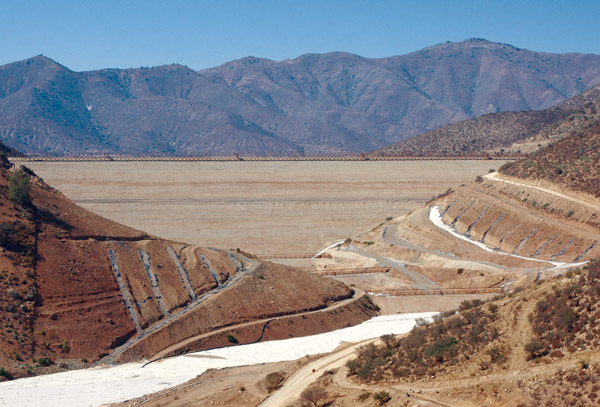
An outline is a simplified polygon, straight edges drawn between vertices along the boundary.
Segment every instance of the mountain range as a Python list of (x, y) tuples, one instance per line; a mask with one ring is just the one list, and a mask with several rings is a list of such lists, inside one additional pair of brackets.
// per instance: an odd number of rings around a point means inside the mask
[(442, 156), (475, 155), (483, 153), (493, 154), (506, 152), (531, 153), (542, 147), (570, 135), (573, 131), (580, 132), (592, 126), (600, 120), (600, 86), (596, 86), (591, 89), (564, 101), (553, 107), (543, 110), (492, 113), (445, 126), (383, 148), (372, 153), (375, 157), (392, 155), (401, 156)]
[(21, 152), (43, 154), (138, 154), (219, 155), (224, 154), (273, 155), (346, 154), (368, 152), (448, 124), (493, 112), (537, 110), (549, 108), (600, 83), (600, 56), (589, 54), (555, 54), (535, 52), (481, 39), (471, 39), (457, 43), (447, 42), (405, 55), (374, 59), (346, 53), (306, 54), (292, 60), (276, 61), (252, 57), (235, 60), (214, 68), (198, 71), (179, 65), (132, 69), (106, 69), (77, 73), (42, 55), (0, 67), (0, 140)]

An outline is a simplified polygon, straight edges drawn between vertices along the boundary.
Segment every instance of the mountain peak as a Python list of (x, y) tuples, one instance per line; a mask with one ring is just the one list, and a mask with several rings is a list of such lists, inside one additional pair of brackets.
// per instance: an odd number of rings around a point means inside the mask
[(43, 66), (53, 66), (60, 67), (65, 69), (69, 69), (63, 65), (48, 57), (42, 54), (40, 54), (33, 57), (32, 57), (20, 62), (24, 62), (27, 64), (35, 63), (40, 65)]
[(473, 38), (469, 38), (463, 41), (465, 43), (481, 43), (485, 42), (486, 43), (491, 43), (487, 39), (475, 37), (471, 37)]
[(422, 49), (425, 51), (455, 49), (484, 48), (493, 50), (497, 49), (508, 48), (519, 50), (520, 49), (513, 46), (513, 45), (502, 43), (490, 41), (483, 38), (474, 37), (470, 38), (457, 42), (448, 41)]

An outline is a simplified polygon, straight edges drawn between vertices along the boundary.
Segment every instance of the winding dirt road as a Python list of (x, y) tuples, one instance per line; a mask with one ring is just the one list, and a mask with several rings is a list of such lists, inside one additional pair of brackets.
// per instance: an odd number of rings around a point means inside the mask
[[(201, 339), (236, 329), (256, 325), (263, 325), (263, 329), (270, 322), (283, 319), (288, 319), (291, 317), (302, 316), (324, 312), (330, 312), (356, 301), (360, 298), (365, 295), (365, 292), (359, 289), (355, 289), (353, 296), (347, 299), (338, 302), (328, 307), (316, 310), (293, 314), (289, 314), (278, 317), (268, 318), (255, 321), (250, 321), (245, 323), (229, 326), (192, 337), (171, 346), (161, 351), (151, 358), (150, 363), (162, 358), (189, 344)], [(261, 336), (257, 342), (262, 338), (262, 333)]]
[(500, 177), (500, 174), (497, 172), (487, 174), (483, 177), (491, 181), (501, 182), (509, 184), (538, 190), (548, 194), (556, 196), (587, 207), (591, 209), (599, 211), (600, 210), (600, 206), (592, 203), (586, 200), (580, 199), (573, 196), (568, 195), (549, 189), (530, 184), (520, 182), (512, 181), (508, 179)]
[(297, 399), (304, 390), (327, 370), (338, 368), (342, 366), (349, 360), (355, 357), (355, 352), (358, 347), (372, 343), (376, 343), (381, 339), (376, 338), (357, 343), (322, 357), (298, 370), (284, 382), (283, 386), (260, 404), (260, 407), (279, 407), (287, 405)]

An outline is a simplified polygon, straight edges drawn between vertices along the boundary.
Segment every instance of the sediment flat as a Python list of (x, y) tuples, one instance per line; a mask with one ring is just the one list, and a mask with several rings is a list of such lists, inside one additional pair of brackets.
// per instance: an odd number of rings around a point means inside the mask
[(239, 248), (272, 259), (309, 256), (330, 243), (356, 234), (377, 225), (387, 217), (403, 215), (451, 187), (473, 181), (476, 176), (488, 173), (490, 168), (498, 168), (504, 162), (473, 160), (430, 161), (280, 162), (31, 162), (25, 163), (48, 183), (85, 208), (113, 220), (164, 238), (199, 245), (224, 248)]

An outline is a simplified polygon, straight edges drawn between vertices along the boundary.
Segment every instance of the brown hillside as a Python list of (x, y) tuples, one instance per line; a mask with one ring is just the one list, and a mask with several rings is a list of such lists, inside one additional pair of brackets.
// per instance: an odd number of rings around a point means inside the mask
[[(7, 378), (85, 366), (102, 358), (103, 364), (152, 356), (166, 348), (199, 334), (277, 316), (292, 315), (336, 305), (336, 301), (349, 299), (344, 318), (323, 311), (322, 324), (311, 324), (293, 332), (283, 324), (266, 336), (277, 337), (309, 334), (342, 327), (348, 321), (358, 323), (372, 316), (375, 310), (361, 299), (349, 300), (355, 294), (343, 284), (309, 273), (258, 261), (241, 253), (195, 247), (161, 239), (107, 220), (77, 206), (26, 169), (10, 170), (8, 162), (3, 159), (4, 167), (0, 171), (0, 285), (0, 367)], [(199, 346), (205, 348), (223, 345), (221, 338), (208, 336)], [(247, 334), (237, 338), (240, 343), (257, 340), (258, 336)], [(14, 193), (19, 187), (24, 191), (22, 200)], [(196, 345), (192, 344), (185, 349), (194, 350)]]
[(470, 154), (509, 152), (527, 152), (535, 150), (539, 147), (567, 136), (577, 129), (582, 129), (599, 120), (600, 98), (600, 85), (565, 101), (555, 107), (539, 111), (528, 111), (493, 113), (446, 126), (434, 130), (395, 144), (372, 153), (375, 156), (395, 155), (410, 156), (452, 156)]
[(546, 281), (533, 288), (482, 305), (476, 302), (464, 302), (456, 315), (450, 312), (439, 315), (432, 324), (422, 324), (403, 338), (384, 337), (384, 345), (364, 347), (359, 351), (357, 359), (348, 363), (349, 374), (365, 382), (383, 383), (393, 388), (395, 383), (410, 383), (415, 389), (445, 386), (444, 392), (437, 392), (435, 399), (452, 403), (478, 403), (482, 405), (559, 406), (569, 405), (586, 406), (597, 405), (599, 396), (600, 364), (600, 333), (594, 321), (600, 316), (600, 263), (594, 262), (582, 272)]
[(591, 195), (597, 198), (600, 197), (600, 123), (597, 122), (587, 128), (548, 146), (531, 155), (525, 160), (508, 164), (501, 168), (501, 173), (525, 179), (548, 181), (569, 189)]
[(97, 71), (75, 72), (43, 56), (39, 56), (0, 66), (0, 133), (4, 142), (26, 153), (55, 154), (130, 154), (231, 155), (235, 153), (251, 155), (297, 155), (361, 153), (374, 150), (448, 124), (494, 112), (536, 110), (549, 108), (600, 83), (600, 55), (539, 53), (477, 38), (439, 44), (409, 54), (376, 59), (340, 52), (302, 55), (291, 60), (276, 61), (247, 57), (197, 72), (180, 64), (134, 69), (105, 69)]

